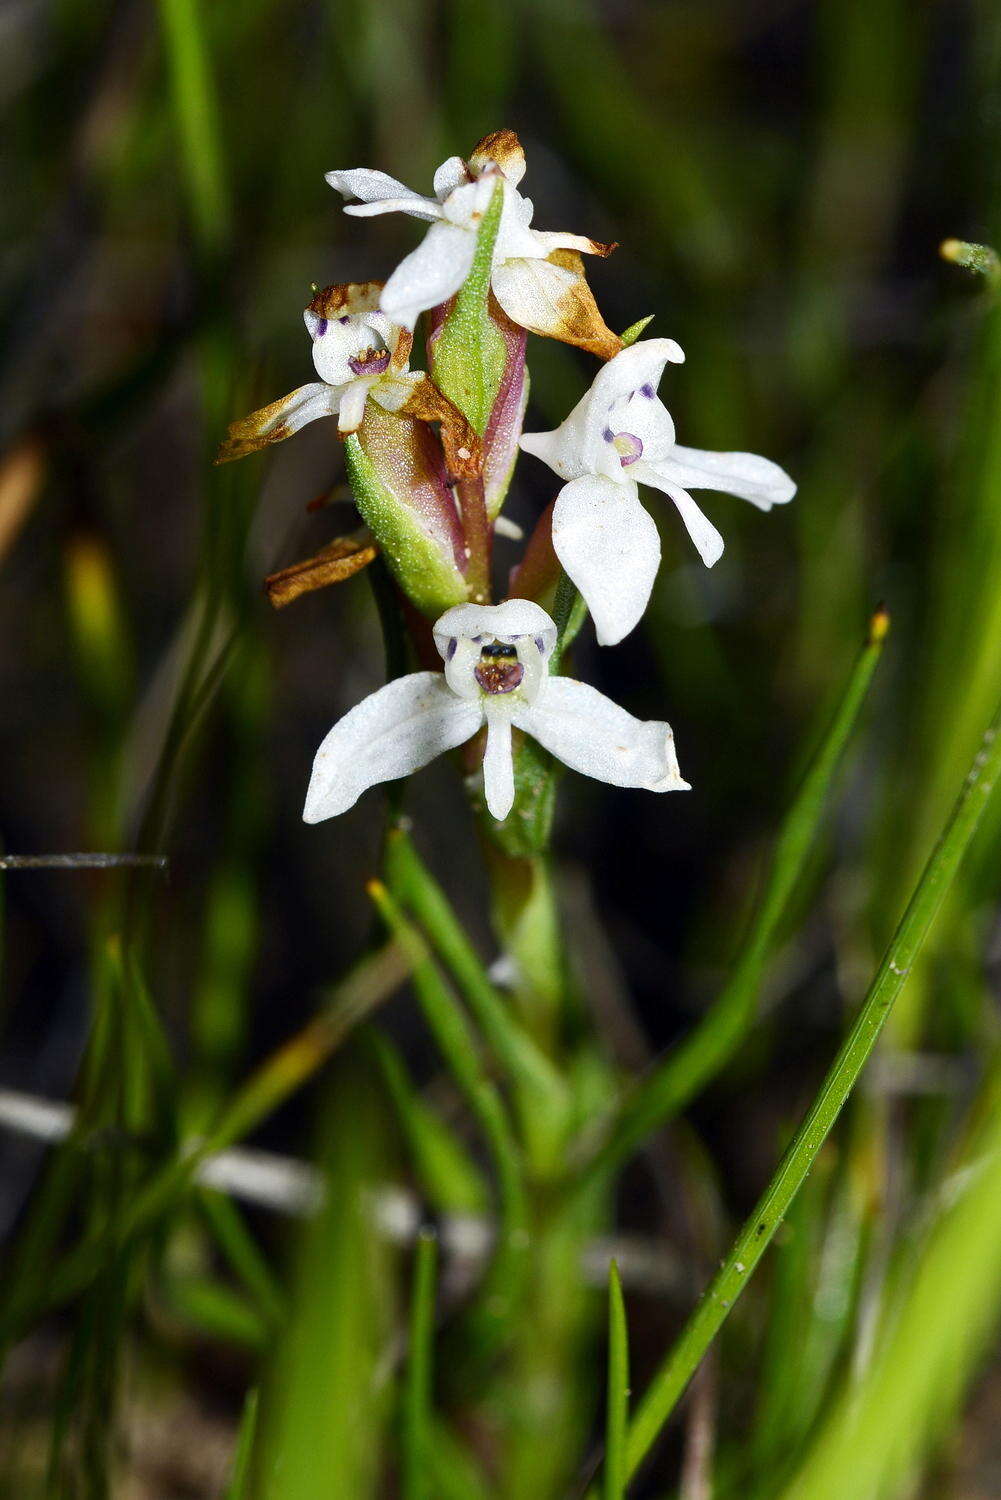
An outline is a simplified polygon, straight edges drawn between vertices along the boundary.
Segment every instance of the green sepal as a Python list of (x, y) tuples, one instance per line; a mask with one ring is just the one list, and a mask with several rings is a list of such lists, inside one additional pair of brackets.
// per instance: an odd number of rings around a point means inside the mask
[(635, 322), (626, 329), (621, 336), (621, 341), (624, 348), (636, 342), (656, 315), (652, 314)]
[(479, 436), (483, 437), (505, 371), (507, 350), (504, 338), (488, 314), (493, 255), (504, 202), (503, 186), (498, 180), (477, 234), (477, 245), (470, 272), (456, 296), (440, 330), (430, 345), (431, 372), (436, 385), (464, 414)]
[(457, 567), (446, 555), (443, 546), (425, 530), (412, 507), (386, 484), (356, 434), (346, 437), (344, 446), (347, 474), (358, 511), (378, 541), (383, 557), (402, 588), (417, 608), (430, 617), (436, 618), (449, 608), (468, 599), (467, 584)]

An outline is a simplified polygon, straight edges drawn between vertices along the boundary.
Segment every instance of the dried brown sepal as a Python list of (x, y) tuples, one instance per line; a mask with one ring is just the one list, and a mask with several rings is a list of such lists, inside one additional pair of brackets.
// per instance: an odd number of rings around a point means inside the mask
[(355, 575), (371, 563), (377, 555), (379, 549), (366, 528), (337, 539), (314, 556), (268, 576), (264, 584), (264, 590), (272, 606), (278, 609), (286, 607), (303, 594), (340, 582)]
[(482, 442), (464, 415), (438, 388), (426, 374), (415, 383), (413, 393), (401, 410), (401, 414), (427, 422), (438, 421), (449, 475), (456, 479), (475, 478), (482, 472), (483, 462)]
[(341, 316), (358, 315), (378, 310), (383, 283), (377, 280), (361, 283), (332, 284), (316, 292), (307, 309), (321, 319), (333, 320)]
[(482, 173), (491, 163), (495, 163), (509, 180), (516, 183), (524, 174), (526, 163), (524, 150), (516, 133), (509, 129), (501, 129), (484, 136), (474, 148), (468, 162), (476, 175)]
[[(552, 263), (574, 274), (574, 280), (558, 300), (555, 307), (556, 319), (554, 325), (546, 329), (535, 330), (586, 350), (604, 360), (612, 359), (623, 347), (621, 338), (605, 325), (585, 275), (582, 257), (578, 251), (561, 249), (552, 252), (547, 259)], [(599, 253), (610, 253), (614, 245), (602, 249)]]

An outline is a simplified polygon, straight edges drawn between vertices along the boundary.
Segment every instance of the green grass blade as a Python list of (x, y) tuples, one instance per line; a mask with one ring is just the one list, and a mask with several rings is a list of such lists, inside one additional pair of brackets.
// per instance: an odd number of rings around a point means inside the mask
[(251, 1458), (256, 1431), (259, 1399), (258, 1391), (256, 1387), (247, 1393), (241, 1418), (231, 1477), (223, 1496), (223, 1500), (251, 1500)]
[(440, 1117), (421, 1097), (411, 1080), (399, 1051), (385, 1036), (373, 1029), (365, 1034), (389, 1095), (393, 1102), (421, 1190), (437, 1213), (482, 1214), (488, 1209), (489, 1195), (480, 1172), (459, 1140)]
[(628, 1472), (631, 1477), (646, 1456), (736, 1299), (742, 1292), (813, 1163), (870, 1054), (973, 837), (1001, 769), (1001, 707), (984, 737), (953, 811), (933, 851), (855, 1021), (811, 1107), (771, 1181), (697, 1309), (651, 1383), (630, 1425), (628, 1440)]
[(230, 237), (232, 215), (224, 169), (217, 107), (203, 28), (204, 19), (210, 12), (193, 0), (160, 0), (160, 13), (170, 73), (174, 109), (177, 121), (192, 218), (201, 250), (209, 254), (221, 251)]
[(626, 1481), (626, 1440), (629, 1387), (629, 1364), (627, 1324), (620, 1277), (616, 1263), (613, 1259), (609, 1268), (608, 1354), (606, 1429), (603, 1483), (603, 1500), (624, 1500)]
[(417, 1238), (409, 1334), (409, 1352), (403, 1401), (402, 1450), (402, 1500), (430, 1500), (427, 1453), (429, 1448), (437, 1252), (437, 1241), (433, 1231), (423, 1230)]
[(387, 840), (386, 857), (387, 880), (396, 899), (408, 908), (427, 935), (439, 957), (452, 974), (480, 1029), (514, 1082), (561, 1112), (567, 1104), (567, 1089), (557, 1070), (513, 1015), (510, 1008), (496, 991), (444, 892), (423, 863), (408, 835), (400, 828), (392, 830)]
[(371, 881), (368, 888), (375, 905), (412, 964), (412, 982), (425, 1017), (446, 1062), (487, 1140), (497, 1170), (500, 1225), (497, 1250), (483, 1290), (482, 1307), (487, 1327), (495, 1334), (506, 1328), (523, 1279), (528, 1240), (526, 1193), (521, 1159), (503, 1099), (484, 1070), (476, 1040), (465, 1015), (416, 929), (408, 922), (382, 882)]
[(649, 1135), (684, 1108), (733, 1056), (754, 1020), (760, 986), (782, 919), (812, 852), (834, 778), (868, 692), (890, 623), (882, 609), (873, 616), (866, 641), (855, 664), (844, 693), (781, 828), (758, 910), (730, 977), (715, 1004), (690, 1035), (641, 1081), (623, 1104), (606, 1140), (582, 1171), (583, 1182), (616, 1170)]

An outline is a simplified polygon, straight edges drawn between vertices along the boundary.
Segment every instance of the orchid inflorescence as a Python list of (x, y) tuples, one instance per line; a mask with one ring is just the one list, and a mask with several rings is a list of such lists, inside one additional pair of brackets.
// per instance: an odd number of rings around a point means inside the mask
[[(329, 172), (326, 180), (347, 198), (349, 216), (402, 212), (429, 223), (425, 237), (385, 281), (331, 286), (315, 293), (304, 314), (318, 378), (231, 426), (218, 461), (236, 458), (286, 438), (320, 417), (336, 416), (352, 492), (365, 528), (275, 578), (295, 583), (271, 593), (276, 604), (359, 571), (380, 554), (411, 609), (407, 613), (416, 654), (429, 666), (436, 649), (443, 668), (396, 677), (337, 722), (316, 755), (303, 816), (313, 823), (348, 810), (367, 788), (409, 774), (485, 731), (482, 761), (484, 802), (495, 820), (507, 819), (516, 803), (516, 730), (577, 771), (615, 785), (658, 791), (684, 789), (668, 724), (639, 721), (596, 690), (561, 673), (563, 643), (551, 611), (557, 588), (579, 590), (603, 646), (617, 644), (635, 627), (645, 611), (660, 563), (659, 530), (639, 500), (639, 484), (661, 490), (673, 501), (704, 563), (711, 568), (723, 552), (723, 539), (689, 493), (694, 489), (724, 490), (764, 510), (792, 499), (796, 486), (779, 466), (754, 454), (709, 452), (678, 445), (671, 416), (656, 394), (665, 366), (685, 359), (674, 340), (619, 337), (605, 324), (585, 277), (582, 254), (609, 255), (615, 248), (581, 235), (533, 229), (533, 204), (519, 192), (526, 159), (516, 134), (505, 129), (483, 138), (467, 160), (452, 156), (434, 173), (433, 196), (427, 198), (380, 172), (362, 168)], [(522, 434), (528, 391), (526, 332), (573, 344), (604, 361), (590, 389), (556, 431)], [(519, 448), (542, 459), (563, 481), (554, 502), (541, 517), (510, 580), (512, 596), (491, 603), (491, 551)], [(415, 324), (426, 317), (427, 372), (410, 370)]]

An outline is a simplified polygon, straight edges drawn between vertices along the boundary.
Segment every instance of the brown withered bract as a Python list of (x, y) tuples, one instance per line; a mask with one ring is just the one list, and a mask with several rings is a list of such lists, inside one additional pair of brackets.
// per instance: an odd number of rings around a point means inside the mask
[(357, 574), (374, 560), (379, 550), (366, 527), (356, 532), (337, 539), (314, 556), (268, 576), (264, 584), (264, 590), (271, 604), (277, 609), (284, 608), (303, 594), (340, 582)]

